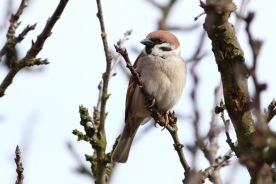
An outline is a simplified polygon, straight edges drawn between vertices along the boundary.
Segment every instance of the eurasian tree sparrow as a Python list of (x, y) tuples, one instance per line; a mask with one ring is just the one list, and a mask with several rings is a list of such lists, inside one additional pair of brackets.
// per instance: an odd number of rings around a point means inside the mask
[[(180, 44), (177, 38), (172, 34), (166, 31), (158, 30), (147, 35), (147, 37), (140, 42), (145, 45), (145, 47), (134, 63), (134, 67), (139, 74), (143, 81), (145, 91), (155, 99), (155, 104), (160, 113), (169, 111), (178, 101), (181, 95), (186, 82), (186, 65), (180, 54)], [(126, 163), (134, 137), (140, 125), (148, 122), (151, 118), (151, 114), (147, 110), (145, 106), (145, 100), (144, 95), (140, 92), (139, 88), (134, 81), (131, 75), (126, 96), (125, 113), (125, 125), (117, 145), (111, 157), (112, 162)]]

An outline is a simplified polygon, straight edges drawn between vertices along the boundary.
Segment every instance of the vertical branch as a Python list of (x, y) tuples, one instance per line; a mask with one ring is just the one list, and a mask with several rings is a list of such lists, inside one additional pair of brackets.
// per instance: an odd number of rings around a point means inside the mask
[[(259, 128), (256, 128), (254, 121), (252, 117), (251, 108), (252, 104), (248, 90), (248, 76), (253, 73), (253, 80), (259, 92), (265, 89), (265, 85), (256, 85), (257, 81), (254, 78), (254, 71), (256, 67), (256, 60), (262, 42), (252, 39), (251, 35), (248, 35), (250, 44), (253, 48), (253, 66), (250, 71), (245, 64), (245, 60), (243, 51), (237, 39), (235, 30), (228, 20), (232, 12), (235, 11), (236, 7), (232, 0), (228, 1), (227, 0), (219, 1), (206, 0), (206, 4), (200, 1), (202, 7), (207, 15), (203, 26), (212, 42), (212, 47), (221, 77), (223, 88), (226, 109), (234, 126), (238, 142), (237, 147), (231, 148), (239, 158), (241, 162), (245, 164), (251, 177), (251, 183), (272, 183), (272, 178), (269, 169), (262, 158), (262, 154), (265, 147), (265, 134), (260, 134)], [(260, 106), (259, 100), (255, 98), (255, 106), (256, 110), (260, 110), (259, 104)], [(250, 22), (253, 18), (254, 14), (249, 14), (245, 21)], [(256, 125), (258, 125), (258, 117)], [(248, 25), (247, 30), (250, 29)]]
[[(245, 12), (247, 6), (250, 0), (242, 0), (240, 7), (239, 15), (243, 16)], [(236, 33), (238, 33), (238, 31), (239, 31), (242, 20), (242, 18), (241, 20), (238, 16), (235, 26)]]
[(204, 27), (209, 37), (212, 41), (212, 47), (221, 77), (223, 88), (226, 109), (233, 123), (239, 144), (238, 145), (239, 149), (244, 155), (252, 152), (253, 143), (251, 137), (255, 133), (255, 128), (251, 113), (247, 106), (250, 102), (250, 97), (248, 91), (248, 85), (247, 81), (249, 76), (245, 63), (243, 52), (236, 37), (234, 28), (228, 21), (231, 12), (235, 10), (235, 6), (232, 1), (223, 1), (217, 4), (207, 0), (206, 6), (201, 0), (201, 5), (204, 9), (207, 15), (205, 20)]
[(204, 42), (204, 40), (206, 33), (203, 31), (200, 37), (197, 48), (194, 53), (193, 58), (194, 62), (191, 68), (191, 73), (194, 81), (194, 85), (191, 93), (191, 97), (193, 104), (193, 110), (195, 118), (193, 122), (195, 133), (196, 140), (198, 144), (201, 144), (203, 142), (200, 140), (198, 123), (199, 122), (200, 116), (199, 110), (197, 106), (198, 105), (196, 97), (197, 90), (198, 86), (198, 82), (199, 78), (195, 70), (197, 65), (201, 58), (200, 59), (199, 55), (202, 49), (202, 46)]
[(105, 177), (106, 169), (105, 152), (107, 141), (106, 143), (105, 126), (106, 112), (105, 110), (106, 106), (106, 102), (109, 97), (109, 94), (107, 94), (108, 88), (109, 78), (111, 70), (111, 66), (112, 56), (109, 52), (108, 50), (107, 35), (105, 31), (104, 21), (103, 16), (101, 1), (97, 0), (97, 4), (98, 10), (97, 16), (99, 19), (101, 30), (101, 34), (106, 60), (106, 70), (103, 76), (102, 96), (101, 103), (100, 120), (100, 124), (98, 130), (98, 136), (100, 143), (99, 145), (98, 143), (98, 148), (96, 153), (97, 155), (97, 172), (95, 184), (102, 184), (106, 183), (106, 175)]
[(104, 51), (105, 51), (106, 63), (106, 71), (103, 75), (103, 84), (102, 93), (101, 112), (101, 117), (100, 124), (101, 122), (100, 129), (104, 130), (105, 120), (105, 114), (106, 100), (107, 100), (109, 95), (107, 94), (109, 78), (111, 70), (111, 66), (112, 56), (109, 52), (108, 50), (107, 35), (105, 31), (105, 29), (103, 15), (102, 9), (101, 2), (100, 0), (97, 0), (97, 4), (98, 10), (97, 16), (99, 19), (101, 30), (101, 35), (103, 43)]
[[(218, 136), (220, 132), (220, 128), (218, 124), (218, 115), (214, 112), (216, 111), (212, 111), (212, 119), (210, 129), (208, 133), (208, 137), (210, 142), (210, 144), (207, 149), (208, 150), (207, 153), (206, 157), (211, 165), (215, 164), (217, 151), (219, 147), (218, 142)], [(221, 83), (216, 87), (215, 92), (215, 102), (214, 107), (219, 102), (222, 96), (222, 88)], [(219, 170), (215, 170), (213, 174), (212, 176), (211, 174), (211, 182), (212, 180), (214, 184), (221, 184), (222, 182)], [(205, 155), (205, 152), (204, 153)]]
[(173, 10), (173, 8), (177, 2), (180, 2), (176, 0), (168, 0), (166, 4), (164, 5), (162, 5), (159, 1), (155, 0), (146, 0), (152, 5), (156, 8), (161, 11), (161, 17), (158, 22), (157, 27), (158, 30), (171, 30), (186, 31), (190, 31), (198, 27), (198, 25), (194, 25), (194, 26), (187, 27), (180, 25), (173, 25), (169, 24), (168, 17), (172, 14)]
[(15, 162), (17, 167), (16, 169), (17, 175), (18, 173), (17, 178), (15, 184), (23, 184), (24, 175), (22, 174), (24, 170), (24, 168), (21, 161), (21, 152), (19, 146), (17, 146), (16, 149), (15, 153), (16, 155)]

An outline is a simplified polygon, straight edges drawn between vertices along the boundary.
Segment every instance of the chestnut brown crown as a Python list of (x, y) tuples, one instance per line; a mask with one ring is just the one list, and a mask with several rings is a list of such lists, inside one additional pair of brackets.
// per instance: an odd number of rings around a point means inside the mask
[(162, 30), (157, 30), (155, 31), (154, 31), (148, 34), (146, 38), (148, 38), (150, 40), (156, 40), (161, 39), (162, 42), (165, 42), (170, 43), (176, 47), (174, 48), (178, 48), (180, 45), (180, 44), (176, 36), (169, 32)]

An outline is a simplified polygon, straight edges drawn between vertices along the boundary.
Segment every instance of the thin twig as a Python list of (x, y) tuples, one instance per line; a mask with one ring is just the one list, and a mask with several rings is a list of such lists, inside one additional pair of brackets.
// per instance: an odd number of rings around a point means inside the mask
[(105, 29), (103, 14), (101, 2), (101, 0), (97, 0), (97, 5), (98, 11), (97, 16), (99, 20), (101, 29), (101, 35), (104, 49), (106, 61), (106, 70), (104, 74), (103, 75), (102, 97), (101, 102), (101, 109), (100, 113), (101, 117), (100, 122), (100, 131), (104, 131), (105, 123), (105, 112), (107, 97), (108, 86), (110, 73), (111, 72), (112, 56), (109, 52), (108, 50), (107, 35)]
[(103, 75), (102, 95), (101, 100), (100, 119), (100, 123), (98, 126), (98, 132), (94, 135), (97, 135), (99, 140), (98, 146), (96, 148), (96, 152), (95, 150), (94, 154), (96, 158), (96, 181), (94, 182), (100, 184), (98, 183), (104, 184), (107, 182), (107, 178), (108, 178), (106, 171), (106, 166), (107, 162), (104, 160), (105, 156), (105, 152), (107, 141), (106, 142), (105, 126), (105, 122), (107, 114), (106, 113), (106, 104), (108, 97), (109, 99), (110, 94), (108, 94), (108, 88), (110, 72), (111, 72), (112, 56), (108, 50), (107, 36), (105, 28), (103, 14), (101, 0), (96, 0), (98, 12), (97, 11), (97, 16), (99, 20), (100, 24), (102, 41), (105, 54), (106, 62), (106, 70), (104, 74)]
[(253, 12), (249, 12), (247, 16), (245, 17), (237, 13), (236, 12), (236, 16), (240, 19), (245, 21), (246, 23), (246, 32), (248, 37), (248, 41), (252, 51), (253, 59), (253, 65), (250, 69), (249, 67), (248, 69), (251, 75), (252, 76), (256, 91), (255, 96), (253, 102), (254, 107), (259, 113), (260, 111), (260, 92), (266, 89), (266, 84), (259, 84), (258, 80), (256, 76), (257, 59), (258, 55), (259, 55), (262, 44), (262, 41), (260, 40), (253, 39), (253, 35), (251, 34), (250, 27), (255, 15)]
[[(210, 129), (208, 133), (208, 136), (210, 144), (203, 150), (205, 156), (211, 165), (212, 165), (215, 163), (217, 151), (219, 147), (218, 144), (218, 136), (220, 132), (220, 128), (218, 124), (218, 116), (213, 110), (212, 112), (212, 119)], [(214, 171), (214, 172), (211, 176), (210, 180), (215, 184), (221, 184), (222, 182), (219, 171), (219, 169), (218, 169)], [(216, 87), (215, 92), (215, 102), (214, 100), (215, 105), (214, 106), (219, 102), (222, 96), (222, 87), (221, 83)]]
[(158, 22), (157, 29), (162, 30), (167, 30), (174, 31), (172, 30), (181, 31), (188, 31), (193, 30), (199, 26), (200, 25), (195, 25), (187, 27), (186, 26), (178, 25), (169, 25), (168, 22), (169, 24), (168, 18), (171, 13), (172, 15), (172, 12), (174, 5), (179, 1), (175, 0), (168, 0), (166, 4), (164, 5), (163, 5), (159, 2), (155, 0), (146, 0), (152, 5), (156, 8), (161, 11), (161, 17)]
[(7, 35), (7, 40), (5, 44), (1, 50), (0, 51), (0, 63), (1, 61), (2, 56), (4, 56), (8, 50), (12, 50), (14, 49), (16, 44), (18, 43), (14, 36), (16, 28), (20, 25), (21, 22), (18, 22), (18, 21), (20, 17), (23, 12), (23, 10), (28, 4), (28, 0), (22, 0), (20, 5), (16, 13), (17, 14), (12, 14), (10, 20), (10, 25), (8, 29)]
[[(241, 16), (244, 16), (246, 8), (250, 0), (242, 0), (239, 13), (237, 13)], [(237, 16), (237, 20), (235, 25), (236, 35), (239, 31), (241, 23), (243, 20), (238, 17)]]
[[(216, 113), (219, 114), (217, 113), (221, 113), (221, 118), (224, 123), (225, 127), (225, 133), (227, 138), (226, 141), (231, 149), (234, 151), (236, 151), (236, 147), (235, 147), (234, 143), (233, 143), (229, 133), (230, 120), (228, 119), (229, 120), (225, 120), (224, 113), (225, 107), (226, 109), (225, 105), (221, 99), (220, 106), (221, 107), (216, 107), (217, 111)], [(237, 156), (239, 154), (235, 152)], [(217, 110), (220, 109), (220, 111)]]
[(35, 24), (31, 26), (27, 25), (27, 27), (22, 31), (23, 32), (19, 34), (17, 38), (16, 36), (16, 42), (19, 43), (22, 41), (29, 31), (34, 30), (37, 24)]
[(7, 5), (5, 9), (5, 16), (1, 17), (4, 19), (1, 21), (2, 23), (0, 26), (0, 32), (6, 27), (7, 23), (7, 21), (6, 21), (9, 17), (12, 11), (13, 5), (13, 0), (9, 0), (5, 2), (7, 2)]
[[(96, 112), (100, 112), (101, 108), (102, 91), (103, 87), (103, 81), (101, 80), (98, 85), (98, 90), (99, 90), (97, 106), (95, 107), (94, 108)], [(109, 77), (109, 81), (111, 78), (111, 77), (116, 75), (116, 73), (117, 65), (118, 65), (120, 61), (122, 56), (119, 54), (117, 54), (117, 56), (115, 58), (113, 65), (112, 65)], [(121, 47), (123, 47), (123, 45), (129, 38), (129, 36), (132, 32), (132, 30), (130, 30), (125, 33), (123, 38), (118, 41), (118, 45)], [(100, 118), (100, 114), (98, 113), (97, 114), (99, 115), (95, 117), (99, 122)]]
[(201, 141), (199, 134), (199, 129), (198, 124), (200, 117), (200, 115), (199, 110), (197, 106), (198, 105), (196, 96), (198, 84), (199, 78), (195, 70), (199, 60), (197, 59), (200, 57), (198, 57), (203, 47), (202, 46), (204, 42), (206, 33), (203, 31), (198, 42), (198, 46), (196, 48), (195, 52), (192, 57), (194, 61), (192, 66), (191, 68), (191, 72), (194, 83), (191, 94), (191, 97), (193, 104), (194, 120), (193, 122), (194, 128), (195, 137), (198, 144), (202, 144)]
[(67, 147), (69, 150), (69, 151), (78, 163), (78, 167), (76, 169), (77, 172), (84, 175), (88, 176), (93, 179), (95, 177), (92, 174), (90, 169), (86, 167), (87, 166), (83, 163), (83, 159), (81, 159), (77, 152), (77, 151), (70, 142), (67, 142)]
[(268, 124), (276, 114), (276, 102), (274, 98), (271, 103), (269, 105), (267, 109), (268, 110), (264, 110), (265, 120), (266, 118), (266, 123)]
[[(196, 159), (196, 157), (195, 156), (198, 149), (196, 148), (198, 147), (201, 148), (205, 146), (205, 144), (199, 134), (199, 126), (200, 114), (197, 101), (196, 95), (198, 91), (198, 87), (199, 77), (196, 72), (196, 68), (200, 60), (198, 59), (200, 58), (199, 55), (200, 54), (203, 47), (202, 46), (204, 42), (205, 35), (206, 35), (204, 31), (203, 31), (198, 41), (198, 43), (194, 53), (192, 54), (192, 58), (193, 62), (191, 67), (190, 70), (193, 82), (193, 86), (190, 95), (190, 97), (192, 101), (192, 110), (194, 118), (193, 119), (193, 125), (195, 140), (197, 147), (195, 146), (196, 147), (191, 147), (190, 152), (191, 150), (193, 155), (192, 159), (193, 167), (195, 167)], [(182, 182), (187, 182), (190, 179), (188, 178), (186, 179)], [(190, 178), (191, 180), (194, 176), (195, 172), (191, 172), (193, 173), (193, 176)]]
[(206, 14), (206, 12), (203, 12), (201, 13), (193, 19), (195, 20), (193, 21), (197, 21), (199, 17), (203, 16), (202, 15)]
[(17, 145), (15, 153), (16, 155), (15, 162), (17, 167), (16, 170), (17, 174), (17, 178), (15, 184), (23, 184), (24, 175), (23, 174), (24, 168), (21, 161), (21, 152), (19, 146)]
[(225, 155), (221, 157), (220, 155), (218, 158), (217, 157), (214, 164), (207, 168), (203, 171), (199, 171), (199, 181), (200, 183), (204, 183), (205, 179), (210, 178), (214, 173), (214, 172), (220, 168), (225, 165), (228, 165), (229, 159), (234, 155), (232, 150), (229, 150)]
[[(112, 66), (110, 74), (110, 79), (113, 76), (117, 75), (116, 74), (117, 65), (118, 65), (120, 61), (122, 56), (120, 55), (122, 54), (117, 54), (117, 55)], [(125, 34), (124, 32), (124, 37), (117, 42), (117, 44), (119, 47), (123, 47), (123, 46), (125, 42), (126, 41), (128, 40), (130, 35), (131, 35), (132, 31), (133, 30), (131, 30), (127, 31)]]

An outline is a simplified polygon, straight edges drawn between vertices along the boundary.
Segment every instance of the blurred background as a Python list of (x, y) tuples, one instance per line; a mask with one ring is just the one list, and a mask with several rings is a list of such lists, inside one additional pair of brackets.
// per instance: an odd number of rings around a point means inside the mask
[[(88, 108), (91, 116), (98, 99), (98, 85), (105, 70), (105, 57), (103, 49), (99, 22), (96, 16), (97, 10), (96, 2), (87, 0), (77, 1), (71, 0), (53, 29), (53, 34), (46, 41), (43, 49), (38, 56), (43, 59), (48, 58), (50, 64), (45, 66), (36, 66), (24, 69), (19, 72), (6, 92), (4, 97), (0, 99), (0, 183), (14, 183), (16, 178), (14, 158), (16, 145), (20, 146), (25, 178), (23, 183), (93, 183), (91, 176), (85, 172), (91, 166), (85, 160), (84, 154), (92, 155), (93, 151), (88, 143), (82, 141), (78, 143), (76, 137), (71, 133), (73, 129), (83, 130), (79, 123), (80, 119), (78, 109), (81, 104)], [(123, 184), (132, 183), (180, 183), (183, 178), (183, 170), (177, 155), (172, 146), (173, 141), (167, 130), (161, 131), (161, 127), (155, 128), (151, 121), (139, 129), (127, 163), (116, 166), (111, 182)], [(199, 1), (188, 1), (183, 0), (175, 3), (167, 17), (166, 24), (178, 28), (171, 32), (179, 38), (182, 50), (182, 56), (187, 62), (188, 72), (187, 85), (179, 102), (174, 108), (178, 116), (179, 138), (185, 146), (184, 151), (190, 164), (194, 158), (195, 163), (192, 167), (198, 170), (207, 168), (209, 164), (200, 150), (194, 157), (186, 147), (194, 144), (195, 139), (193, 127), (194, 111), (190, 95), (194, 85), (190, 72), (193, 61), (191, 61), (203, 31), (204, 15), (194, 22), (194, 17), (204, 11), (199, 6)], [(109, 47), (110, 51), (116, 56), (113, 46), (123, 35), (128, 30), (134, 30), (124, 46), (128, 49), (131, 61), (134, 62), (143, 46), (140, 42), (149, 33), (163, 26), (158, 23), (163, 17), (163, 13), (150, 0), (138, 0), (132, 1), (122, 0), (120, 1), (102, 1), (102, 5)], [(276, 95), (275, 70), (276, 46), (275, 39), (276, 25), (269, 22), (273, 15), (275, 2), (261, 1), (250, 1), (246, 8), (245, 15), (249, 10), (256, 13), (251, 29), (254, 37), (264, 41), (259, 58), (257, 73), (259, 80), (268, 84), (268, 88), (261, 96), (263, 108), (267, 107)], [(205, 36), (200, 55), (205, 55), (198, 63), (196, 70), (199, 80), (196, 96), (198, 109), (200, 113), (199, 127), (201, 136), (205, 137), (209, 130), (215, 102), (214, 90), (221, 80), (211, 48), (211, 41)], [(107, 151), (111, 150), (117, 136), (121, 133), (124, 122), (124, 115), (125, 95), (128, 83), (128, 76), (123, 63), (117, 67), (117, 75), (111, 79), (108, 91), (111, 95), (107, 103), (108, 116), (106, 121)], [(20, 18), (21, 24), (15, 35), (19, 34), (28, 24), (38, 23), (35, 30), (28, 33), (24, 40), (16, 46), (18, 60), (22, 58), (31, 45), (31, 40), (35, 40), (44, 28), (47, 19), (52, 15), (59, 1), (51, 1), (31, 0)], [(250, 178), (246, 168), (240, 165), (234, 155), (229, 165), (220, 170), (223, 183), (249, 183)], [(11, 10), (15, 14), (20, 4), (21, 0), (2, 0), (0, 4), (0, 44), (5, 44)], [(243, 49), (247, 65), (252, 65), (252, 55), (244, 29), (245, 25), (242, 21), (238, 34), (238, 39)], [(219, 118), (219, 124), (222, 128), (219, 138), (219, 147), (217, 155), (223, 155), (229, 150), (223, 128), (223, 123)], [(8, 71), (4, 60), (0, 64), (0, 81), (4, 79)], [(168, 4), (169, 0), (156, 0), (155, 2), (163, 6)], [(254, 86), (249, 78), (250, 95), (254, 95)], [(230, 130), (232, 140), (236, 138), (232, 124)], [(233, 14), (229, 20), (235, 25), (237, 17)], [(242, 0), (235, 0), (238, 12)], [(271, 120), (270, 127), (276, 129), (275, 120)], [(207, 178), (206, 183), (211, 183)]]

